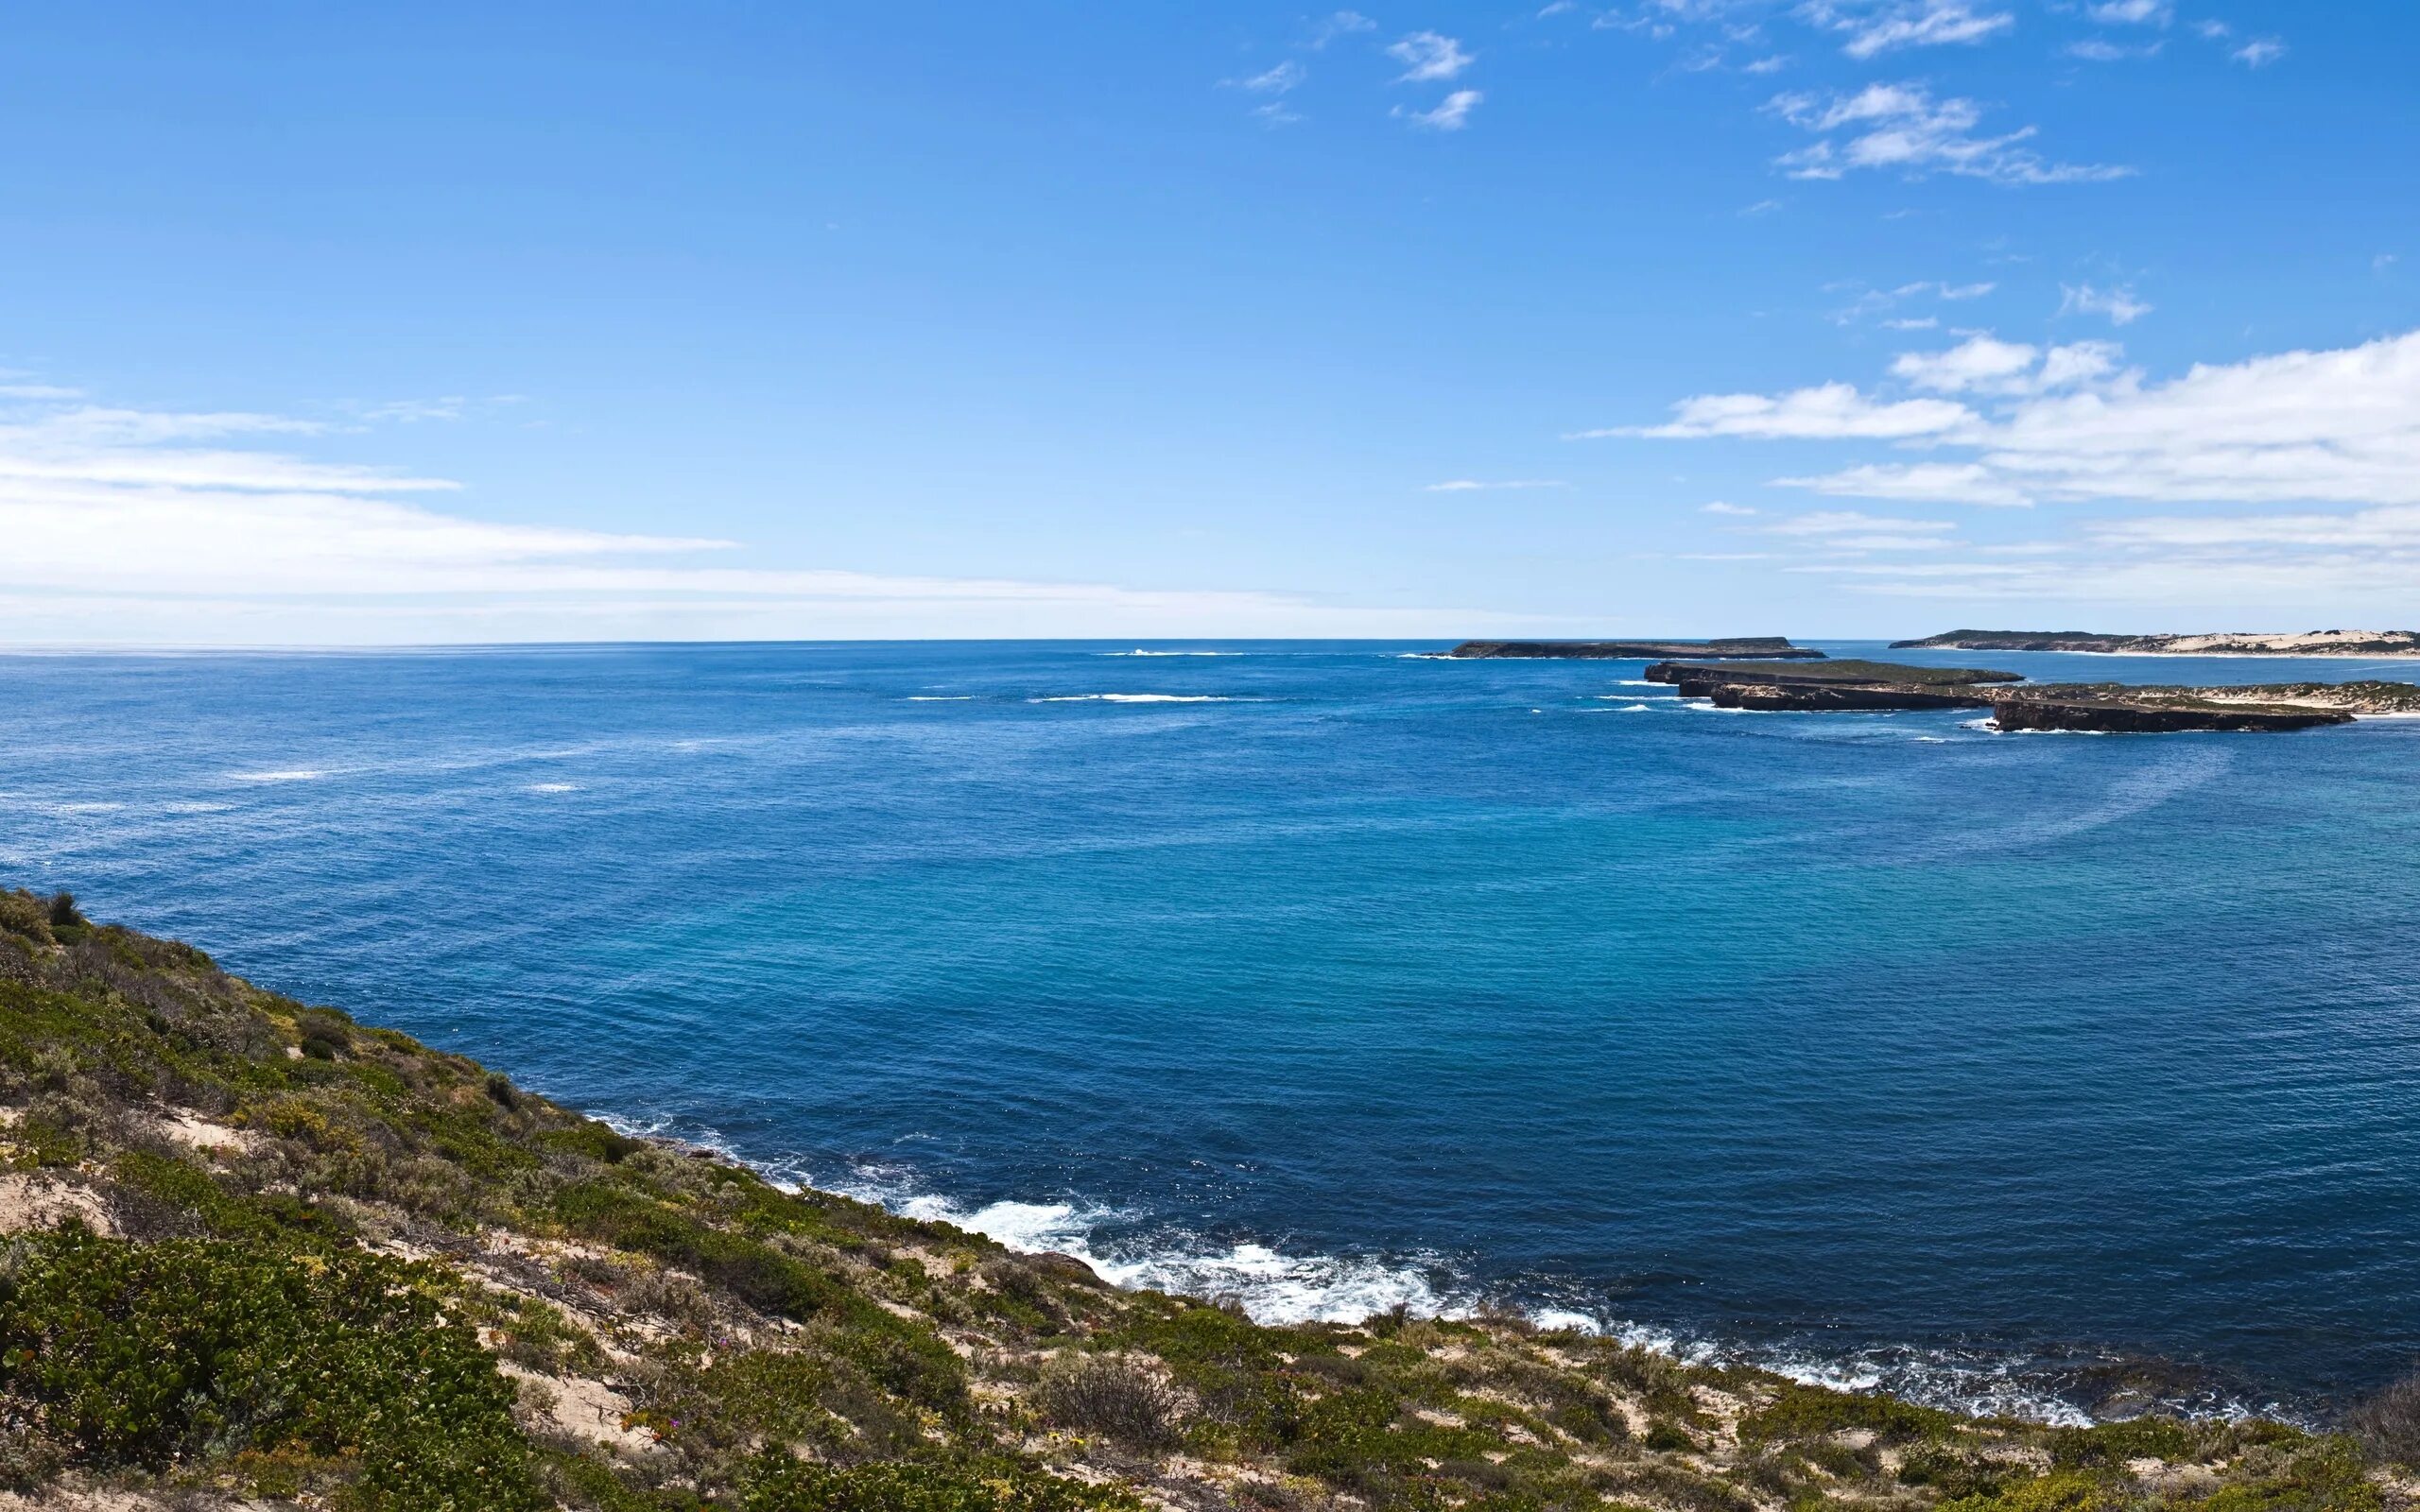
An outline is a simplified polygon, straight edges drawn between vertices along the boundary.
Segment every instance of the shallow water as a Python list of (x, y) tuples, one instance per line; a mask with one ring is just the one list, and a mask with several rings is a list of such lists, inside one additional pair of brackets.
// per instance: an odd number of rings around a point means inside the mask
[[(563, 1101), (720, 1143), (779, 1171), (1091, 1257), (1120, 1278), (1232, 1293), (1272, 1318), (1497, 1301), (1919, 1395), (2064, 1412), (2105, 1402), (2095, 1366), (2141, 1354), (2184, 1364), (2155, 1379), (2166, 1400), (2311, 1410), (2387, 1379), (2420, 1352), (2419, 721), (2287, 736), (1996, 736), (1960, 714), (1730, 715), (1638, 684), (1638, 663), (1444, 662), (1398, 646), (1274, 644), (1146, 658), (1081, 644), (641, 647), (350, 655), (0, 657), (0, 878), (78, 891), (95, 914), (201, 942), (234, 971), (494, 1062)], [(2420, 663), (1935, 654), (2063, 680), (2248, 681), (2420, 676)]]

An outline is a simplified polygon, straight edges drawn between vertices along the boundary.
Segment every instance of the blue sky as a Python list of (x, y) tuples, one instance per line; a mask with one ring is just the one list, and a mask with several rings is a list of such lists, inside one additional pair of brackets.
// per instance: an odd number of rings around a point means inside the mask
[(2420, 6), (2236, 0), (1687, 0), (1410, 7), (936, 5), (77, 6), (14, 16), (0, 77), (0, 640), (270, 644), (683, 637), (1919, 633), (1967, 624), (2122, 629), (2420, 625)]

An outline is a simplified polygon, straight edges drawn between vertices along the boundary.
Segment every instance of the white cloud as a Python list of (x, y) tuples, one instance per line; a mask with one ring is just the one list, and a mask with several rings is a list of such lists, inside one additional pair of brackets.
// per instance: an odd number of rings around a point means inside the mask
[(1975, 101), (1962, 98), (1935, 99), (1922, 83), (1874, 84), (1854, 94), (1789, 94), (1775, 97), (1767, 108), (1791, 123), (1823, 138), (1775, 160), (1793, 178), (1831, 180), (1859, 169), (1896, 170), (1914, 178), (1940, 171), (2011, 184), (2100, 181), (2128, 176), (2130, 168), (2049, 163), (2023, 145), (2036, 133), (2031, 127), (1996, 136), (1977, 135), (1983, 111)]
[(2280, 38), (2256, 38), (2232, 53), (2233, 59), (2256, 69), (2263, 68), (2282, 59), (2289, 49)]
[(1732, 517), (1753, 517), (1760, 512), (1756, 509), (1721, 501), (1715, 501), (1703, 506), (1701, 512), (1713, 515)]
[(1854, 511), (1820, 511), (1791, 517), (1759, 528), (1763, 534), (1787, 537), (1822, 537), (1883, 533), (1899, 536), (1954, 532), (1958, 526), (1949, 522), (1879, 517)]
[(2089, 284), (2079, 285), (2062, 285), (2061, 314), (2096, 314), (2105, 316), (2116, 325), (2124, 326), (2152, 312), (2154, 307), (2137, 298), (2131, 286), (2102, 289)]
[(1466, 126), (1470, 112), (1484, 100), (1484, 94), (1480, 91), (1465, 89), (1452, 92), (1433, 110), (1423, 112), (1408, 111), (1398, 108), (1392, 112), (1417, 126), (1431, 129), (1450, 131), (1462, 129)]
[(1821, 476), (1775, 478), (1777, 486), (1801, 488), (1837, 497), (1961, 505), (1984, 507), (2027, 507), (2034, 502), (2024, 489), (2001, 479), (1980, 463), (1862, 465)]
[(1619, 437), (1690, 438), (1727, 437), (1766, 439), (1900, 439), (1942, 434), (1971, 422), (1975, 417), (1963, 404), (1931, 398), (1882, 404), (1863, 396), (1852, 384), (1838, 383), (1771, 396), (1741, 394), (1699, 396), (1675, 404), (1673, 420), (1658, 426), (1612, 428), (1579, 433), (1570, 439)]
[(1408, 66), (1398, 82), (1428, 82), (1452, 80), (1476, 60), (1474, 56), (1464, 51), (1458, 41), (1431, 30), (1413, 33), (1388, 46), (1387, 54)]
[(2109, 343), (2083, 342), (2051, 348), (2047, 352), (2029, 344), (2004, 342), (1987, 334), (1977, 334), (1954, 349), (1930, 353), (1902, 353), (1891, 367), (1893, 376), (1915, 387), (1940, 393), (2027, 394), (2077, 386), (2104, 377), (2115, 369), (2120, 350)]
[(758, 564), (732, 541), (487, 520), (407, 501), (458, 490), (452, 481), (261, 449), (323, 433), (320, 423), (243, 412), (185, 413), (34, 402), (0, 413), (0, 641), (227, 644), (829, 635), (1245, 633), (1420, 633), (1460, 628), (1464, 616), (1338, 609), (1285, 594), (881, 575)]
[(1809, 22), (1849, 35), (1843, 50), (1848, 56), (1862, 60), (1903, 47), (1979, 43), (2014, 26), (2015, 18), (2009, 12), (1977, 13), (1965, 0), (1916, 0), (1877, 9), (1810, 0), (1800, 11)]
[(2115, 43), (2103, 39), (2095, 38), (2075, 42), (2066, 48), (2066, 55), (2084, 60), (2104, 63), (2155, 57), (2162, 51), (2163, 44), (2156, 41), (2141, 45), (2130, 46)]
[(1346, 36), (1369, 32), (1376, 28), (1376, 22), (1363, 14), (1349, 9), (1336, 11), (1322, 20), (1315, 28), (1309, 45), (1315, 49), (1323, 48), (1331, 43)]
[(1456, 479), (1426, 486), (1423, 491), (1439, 492), (1457, 492), (1558, 489), (1569, 487), (1564, 480), (1525, 479), (1492, 481)]
[(1295, 124), (1305, 119), (1304, 115), (1290, 109), (1281, 101), (1271, 100), (1253, 107), (1250, 113), (1256, 119), (1272, 128)]
[(1949, 393), (1994, 387), (2014, 378), (2031, 373), (2041, 352), (2033, 346), (2000, 341), (1989, 335), (1976, 335), (1955, 348), (1941, 352), (1903, 354), (1893, 362), (1892, 374), (1918, 388)]
[(1286, 60), (1262, 73), (1233, 81), (1235, 86), (1251, 92), (1268, 94), (1284, 94), (1300, 86), (1307, 77), (1307, 69), (1296, 60)]
[(2172, 7), (2169, 0), (2107, 0), (2087, 7), (2087, 13), (2094, 22), (2110, 25), (2167, 25), (2171, 18)]
[(2115, 369), (2115, 348), (2091, 343), (2066, 350), (2055, 390), (2049, 352), (2029, 385), (1980, 410), (1945, 400), (1880, 401), (1842, 383), (1774, 396), (1727, 395), (1684, 400), (1671, 423), (1621, 434), (1672, 438), (1874, 438), (1962, 455), (1911, 463), (1868, 462), (1825, 474), (1776, 480), (1835, 496), (1986, 504), (2120, 501), (2157, 504), (2420, 506), (2420, 331), (2348, 349), (2291, 352), (2223, 365), (2200, 365), (2164, 383)]

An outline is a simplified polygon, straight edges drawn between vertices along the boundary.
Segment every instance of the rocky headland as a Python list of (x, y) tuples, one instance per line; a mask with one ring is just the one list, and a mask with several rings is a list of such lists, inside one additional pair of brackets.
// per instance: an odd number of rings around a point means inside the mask
[(1652, 660), (1673, 658), (1809, 661), (1825, 660), (1824, 651), (1796, 646), (1785, 637), (1744, 637), (1698, 642), (1671, 641), (1466, 641), (1444, 654), (1457, 659)]
[(2132, 733), (2192, 731), (2282, 732), (2348, 723), (2359, 717), (2420, 713), (2420, 685), (2386, 681), (2202, 687), (2142, 686), (2122, 684), (2028, 684), (2019, 674), (1988, 669), (1930, 667), (1842, 659), (1809, 667), (1752, 667), (1685, 662), (1663, 662), (1647, 668), (1647, 680), (1673, 685), (1683, 697), (1706, 698), (1719, 707), (1762, 712), (1854, 712), (1988, 709), (1998, 730)]
[(1688, 1364), (1585, 1332), (1540, 1329), (1509, 1313), (1459, 1321), (1386, 1313), (1357, 1322), (1262, 1326), (1225, 1303), (1113, 1287), (1073, 1257), (1013, 1253), (983, 1236), (812, 1190), (789, 1190), (710, 1151), (623, 1135), (470, 1060), (228, 976), (199, 950), (89, 920), (71, 899), (0, 891), (0, 1506), (74, 1512), (2411, 1512), (2419, 1493), (2420, 1380), (2388, 1389), (2326, 1433), (2265, 1421), (2134, 1417), (2088, 1428), (1962, 1415), (1717, 1363)]
[(1720, 706), (1769, 709), (1919, 709), (1989, 706), (1990, 699), (1978, 691), (1987, 684), (2023, 682), (2022, 674), (1981, 669), (1924, 667), (1857, 660), (1840, 660), (1810, 666), (1753, 667), (1681, 661), (1657, 662), (1645, 670), (1646, 680), (1674, 685), (1683, 697), (1708, 697)]
[(2123, 635), (2076, 631), (1996, 631), (1962, 629), (1926, 638), (1892, 643), (1892, 649), (1945, 649), (1978, 651), (2082, 652), (2101, 654), (2194, 656), (2369, 657), (2420, 655), (2420, 631), (2326, 630), (2294, 633), (2223, 632), (2192, 634)]

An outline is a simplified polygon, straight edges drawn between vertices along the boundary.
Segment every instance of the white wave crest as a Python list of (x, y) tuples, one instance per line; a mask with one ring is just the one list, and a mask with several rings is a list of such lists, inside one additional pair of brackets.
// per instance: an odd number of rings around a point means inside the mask
[(229, 781), (251, 783), (274, 783), (317, 781), (326, 776), (326, 772), (317, 769), (283, 769), (270, 771), (229, 773)]
[[(598, 1119), (626, 1135), (670, 1140), (752, 1167), (787, 1192), (816, 1188), (872, 1203), (912, 1219), (942, 1222), (987, 1236), (1017, 1253), (1063, 1253), (1081, 1260), (1113, 1285), (1236, 1301), (1254, 1321), (1275, 1325), (1313, 1322), (1357, 1323), (1399, 1307), (1423, 1316), (1469, 1317), (1506, 1300), (1448, 1280), (1455, 1269), (1440, 1257), (1417, 1254), (1399, 1258), (1288, 1254), (1260, 1243), (1201, 1243), (1168, 1232), (1136, 1249), (1102, 1234), (1105, 1228), (1132, 1226), (1136, 1212), (1078, 1199), (1042, 1202), (1005, 1200), (971, 1208), (919, 1188), (912, 1169), (871, 1160), (855, 1164), (843, 1179), (818, 1179), (801, 1160), (752, 1160), (716, 1130), (665, 1114), (637, 1118), (596, 1112)], [(2004, 1416), (2062, 1426), (2089, 1426), (2095, 1419), (2058, 1392), (2059, 1382), (2075, 1366), (2108, 1363), (2096, 1357), (2046, 1358), (2021, 1350), (1873, 1345), (1830, 1350), (1816, 1341), (1743, 1344), (1579, 1310), (1567, 1293), (1558, 1300), (1536, 1299), (1521, 1310), (1539, 1329), (1598, 1335), (1695, 1365), (1750, 1365), (1804, 1383), (1851, 1391), (1872, 1391), (1967, 1415)], [(2266, 1417), (2295, 1421), (2285, 1406), (2208, 1395), (2166, 1403), (2172, 1410), (2196, 1418)]]
[(1225, 696), (1156, 694), (1102, 693), (1093, 694), (1040, 696), (1028, 701), (1035, 703), (1103, 702), (1126, 704), (1185, 704), (1242, 701)]
[(546, 794), (558, 794), (575, 792), (581, 790), (578, 784), (558, 782), (530, 784), (527, 790), (534, 793)]
[(925, 695), (921, 696), (908, 696), (905, 701), (919, 702), (939, 702), (974, 701), (975, 696), (939, 696)]
[(1113, 658), (1205, 658), (1240, 656), (1248, 653), (1215, 650), (1153, 650), (1137, 648), (1130, 651), (1097, 653), (1101, 656)]

